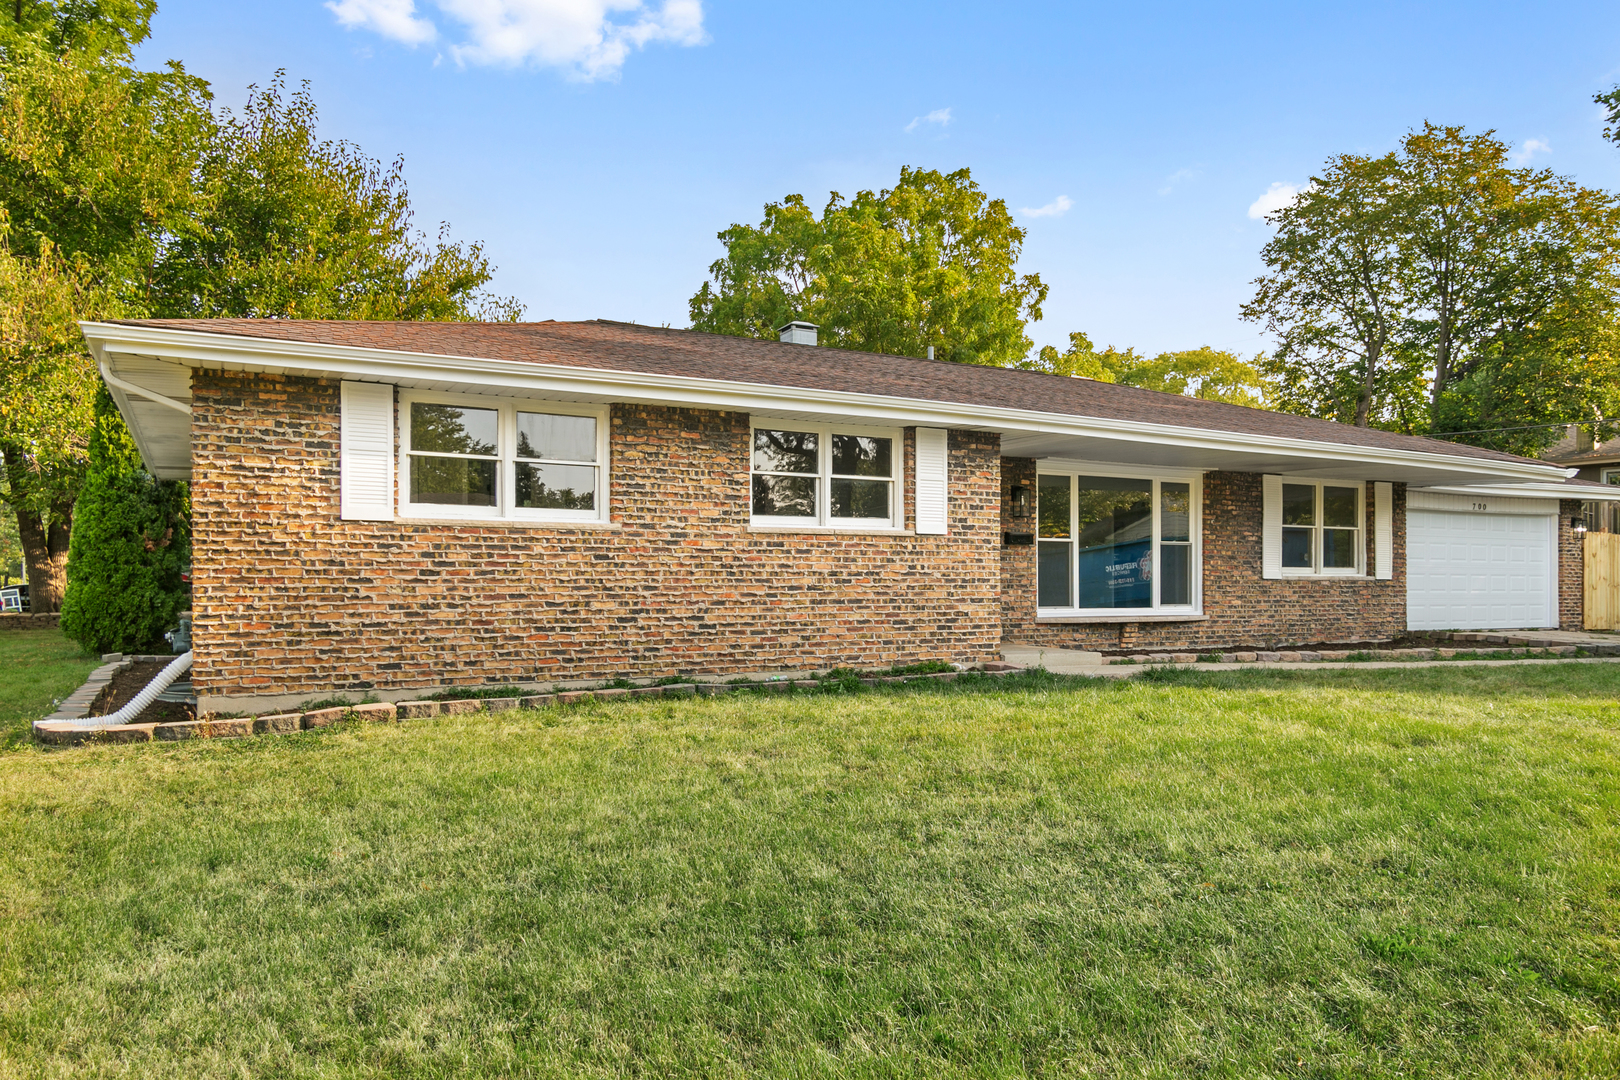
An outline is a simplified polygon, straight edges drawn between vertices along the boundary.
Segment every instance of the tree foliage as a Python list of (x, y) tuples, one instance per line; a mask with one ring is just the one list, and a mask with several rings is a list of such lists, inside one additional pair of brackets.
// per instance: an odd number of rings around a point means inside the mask
[(157, 480), (144, 470), (140, 456), (110, 396), (103, 387), (97, 394), (89, 443), (89, 470), (76, 504), (71, 540), (70, 575), (61, 617), (62, 630), (93, 653), (155, 651), (185, 603), (186, 594), (181, 575), (190, 562), (189, 512), (187, 484)]
[(1608, 110), (1606, 117), (1606, 125), (1603, 131), (1603, 137), (1620, 145), (1620, 84), (1608, 91), (1594, 96), (1594, 101)]
[(1205, 346), (1196, 349), (1166, 352), (1150, 358), (1137, 355), (1133, 349), (1118, 350), (1111, 346), (1099, 352), (1084, 332), (1072, 332), (1068, 349), (1060, 353), (1054, 346), (1044, 346), (1036, 358), (1018, 363), (1019, 367), (1072, 377), (1082, 377), (1181, 395), (1253, 407), (1263, 406), (1263, 379), (1258, 367), (1230, 352)]
[(784, 322), (803, 319), (819, 325), (821, 342), (831, 346), (919, 357), (932, 345), (938, 358), (965, 363), (1007, 365), (1023, 359), (1033, 346), (1025, 331), (1025, 320), (1039, 319), (1048, 288), (1036, 274), (1019, 275), (1015, 269), (1025, 235), (1001, 200), (991, 200), (963, 169), (947, 174), (907, 167), (892, 190), (858, 192), (851, 201), (833, 192), (819, 220), (800, 194), (767, 205), (760, 226), (734, 225), (718, 234), (727, 251), (689, 303), (693, 329), (770, 339)]
[(0, 357), (0, 453), (5, 465), (6, 498), (17, 514), (35, 611), (54, 611), (63, 594), (74, 499), (83, 476), (96, 379), (76, 326), (77, 319), (142, 313), (148, 268), (166, 233), (187, 213), (196, 154), (206, 130), (207, 86), (176, 65), (155, 74), (132, 67), (131, 48), (145, 37), (153, 4), (144, 0), (23, 0), (0, 25)]
[(4, 465), (5, 501), (16, 517), (36, 611), (55, 611), (63, 596), (74, 498), (86, 466), (91, 405), (99, 381), (78, 333), (77, 319), (108, 310), (110, 303), (103, 288), (87, 282), (82, 261), (70, 262), (47, 241), (40, 242), (36, 257), (18, 257), (9, 250), (6, 211), (0, 207), (0, 464)]
[(0, 347), (0, 453), (5, 464), (6, 501), (17, 509), (36, 610), (50, 611), (62, 593), (74, 502), (85, 474), (94, 394), (99, 383), (76, 326), (77, 320), (113, 317), (238, 316), (419, 319), (517, 318), (520, 305), (484, 291), (494, 272), (480, 245), (451, 243), (442, 227), (436, 242), (414, 229), (401, 163), (386, 169), (352, 145), (315, 138), (316, 110), (307, 88), (287, 96), (280, 74), (267, 90), (253, 89), (240, 116), (212, 110), (210, 87), (175, 62), (156, 72), (136, 68), (132, 48), (146, 38), (155, 0), (22, 0), (0, 17)]
[(1455, 433), (1467, 442), (1533, 454), (1558, 437), (1557, 423), (1578, 422), (1604, 426), (1620, 412), (1614, 345), (1620, 302), (1620, 204), (1606, 192), (1586, 189), (1548, 171), (1510, 167), (1507, 147), (1489, 132), (1470, 136), (1462, 128), (1428, 125), (1406, 136), (1399, 151), (1377, 159), (1345, 154), (1333, 159), (1295, 203), (1270, 217), (1277, 231), (1261, 253), (1269, 269), (1242, 314), (1265, 325), (1279, 345), (1264, 368), (1279, 408), (1356, 423), (1421, 433)]
[(479, 244), (450, 243), (443, 228), (434, 244), (414, 230), (402, 159), (385, 168), (351, 143), (316, 138), (317, 109), (306, 85), (288, 96), (281, 73), (266, 89), (252, 88), (240, 115), (223, 112), (201, 157), (196, 186), (196, 212), (167, 242), (153, 269), (153, 310), (169, 317), (273, 317), (309, 319), (510, 320), (522, 315), (517, 301), (483, 293), (494, 272)]

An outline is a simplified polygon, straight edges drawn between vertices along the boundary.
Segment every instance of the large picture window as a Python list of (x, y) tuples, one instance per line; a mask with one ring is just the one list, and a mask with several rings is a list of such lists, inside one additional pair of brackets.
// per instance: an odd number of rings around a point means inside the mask
[(1171, 479), (1043, 472), (1037, 479), (1037, 607), (1048, 613), (1105, 614), (1116, 611), (1195, 610), (1197, 603), (1197, 559), (1198, 483), (1195, 477)]
[(755, 427), (752, 432), (751, 518), (756, 525), (787, 527), (822, 526), (855, 528), (893, 528), (899, 516), (899, 441), (898, 432), (785, 425), (779, 428)]
[(1358, 574), (1362, 572), (1365, 546), (1363, 542), (1363, 485), (1337, 485), (1330, 482), (1285, 482), (1282, 486), (1282, 569), (1285, 574)]
[(601, 411), (554, 403), (503, 400), (463, 395), (415, 394), (401, 394), (401, 515), (419, 517), (505, 518), (576, 521), (605, 520), (606, 417)]

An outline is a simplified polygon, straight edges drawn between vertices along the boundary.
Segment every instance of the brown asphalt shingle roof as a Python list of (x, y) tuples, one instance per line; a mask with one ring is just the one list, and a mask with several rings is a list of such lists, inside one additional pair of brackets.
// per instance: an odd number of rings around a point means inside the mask
[(1062, 414), (1479, 459), (1522, 462), (1530, 460), (1485, 449), (1107, 383), (1018, 370), (978, 366), (605, 321), (516, 323), (325, 321), (224, 319), (216, 320), (132, 320), (125, 324), (263, 339), (730, 381)]

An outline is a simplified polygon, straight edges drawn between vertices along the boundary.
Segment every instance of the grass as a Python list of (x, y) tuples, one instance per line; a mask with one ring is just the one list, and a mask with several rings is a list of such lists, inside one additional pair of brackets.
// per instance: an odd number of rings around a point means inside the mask
[(86, 653), (58, 631), (0, 631), (0, 751), (15, 749), (31, 740), (30, 725), (53, 711), (56, 703), (78, 689), (90, 672), (100, 665), (99, 656)]
[(1612, 1076), (1620, 1074), (1620, 787), (1616, 709), (1620, 664), (1530, 668), (1225, 672), (1161, 669), (1121, 685), (1028, 674), (999, 686), (934, 684), (852, 693), (597, 702), (575, 708), (458, 716), (250, 740), (17, 752), (0, 758), (0, 1076), (1104, 1076), (1113, 1077)]

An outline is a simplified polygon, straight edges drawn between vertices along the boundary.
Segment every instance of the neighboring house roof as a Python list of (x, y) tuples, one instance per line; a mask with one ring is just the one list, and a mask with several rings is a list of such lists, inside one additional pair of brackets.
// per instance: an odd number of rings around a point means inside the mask
[(827, 390), (844, 390), (888, 396), (1175, 425), (1193, 428), (1506, 461), (1531, 461), (1491, 450), (1098, 381), (1028, 371), (770, 341), (599, 320), (584, 322), (499, 323), (318, 321), (229, 319), (221, 320), (132, 320), (121, 324), (330, 345), (505, 360)]
[(84, 324), (84, 332), (150, 469), (163, 477), (189, 474), (190, 432), (185, 417), (193, 367), (280, 372), (438, 389), (522, 393), (573, 400), (648, 402), (748, 412), (756, 416), (956, 427), (1000, 432), (1007, 455), (1061, 460), (1402, 481), (1415, 484), (1561, 482), (1567, 470), (1556, 464), (1464, 445), (1096, 381), (1005, 369), (605, 321), (520, 323), (360, 322), (229, 319), (225, 320), (146, 320)]
[(1567, 467), (1576, 467), (1620, 463), (1620, 445), (1611, 445), (1576, 454), (1558, 456), (1544, 459), (1554, 464)]

